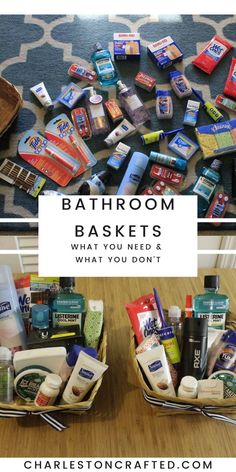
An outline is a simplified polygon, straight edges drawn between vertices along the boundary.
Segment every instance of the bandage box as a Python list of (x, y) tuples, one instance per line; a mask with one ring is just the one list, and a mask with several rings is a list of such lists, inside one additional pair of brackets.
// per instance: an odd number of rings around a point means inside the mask
[(171, 36), (166, 37), (153, 43), (149, 44), (147, 48), (148, 54), (155, 63), (160, 70), (162, 70), (169, 67), (173, 64), (182, 61), (183, 57), (183, 53)]
[(114, 52), (114, 56), (115, 60), (116, 60), (139, 59), (141, 54), (140, 38), (140, 34), (138, 33), (114, 33), (113, 38)]

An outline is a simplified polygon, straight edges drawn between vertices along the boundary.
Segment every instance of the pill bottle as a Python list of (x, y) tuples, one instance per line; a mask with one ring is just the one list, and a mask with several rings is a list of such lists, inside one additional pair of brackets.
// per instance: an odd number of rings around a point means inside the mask
[(40, 407), (42, 406), (53, 405), (60, 391), (60, 387), (62, 382), (62, 379), (56, 374), (48, 374), (39, 389), (34, 402), (35, 405)]
[(177, 397), (190, 398), (196, 398), (197, 396), (197, 390), (198, 384), (197, 380), (194, 377), (190, 376), (186, 376), (181, 379), (180, 387), (179, 385)]

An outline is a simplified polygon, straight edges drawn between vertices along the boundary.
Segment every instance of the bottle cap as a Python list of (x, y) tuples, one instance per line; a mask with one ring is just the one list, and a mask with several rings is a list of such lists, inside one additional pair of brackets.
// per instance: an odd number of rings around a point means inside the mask
[(49, 309), (48, 305), (42, 304), (37, 304), (32, 306), (32, 324), (33, 328), (42, 329), (47, 329), (49, 326)]
[(75, 287), (75, 278), (73, 277), (60, 277), (59, 282), (60, 287), (63, 288)]
[(192, 295), (188, 294), (190, 295), (186, 295), (185, 307), (188, 308), (192, 308)]
[(156, 90), (156, 97), (163, 96), (171, 96), (171, 91), (167, 90)]
[(191, 336), (198, 336), (203, 337), (208, 335), (208, 320), (205, 318), (185, 318), (183, 328), (183, 336), (187, 338)]
[(10, 361), (12, 358), (12, 354), (10, 350), (6, 347), (2, 346), (1, 348), (0, 346), (0, 361)]
[(221, 168), (222, 164), (222, 162), (220, 160), (216, 159), (214, 159), (210, 166), (210, 168), (211, 168), (217, 171)]
[(195, 377), (191, 376), (184, 376), (181, 380), (181, 387), (186, 391), (191, 392), (197, 389), (198, 383), (197, 379)]
[(209, 275), (204, 277), (204, 288), (209, 289), (207, 288), (211, 289), (210, 288), (218, 290), (220, 286), (220, 277), (217, 275)]
[(101, 95), (97, 94), (95, 90), (94, 89), (93, 94), (92, 92), (89, 98), (89, 100), (92, 104), (96, 104), (94, 105), (101, 103), (103, 99), (103, 97)]
[(56, 374), (48, 374), (45, 379), (46, 384), (52, 388), (56, 389), (60, 388), (61, 384), (62, 384), (62, 380), (60, 376)]
[(95, 43), (93, 47), (94, 49), (94, 51), (102, 50), (103, 49), (101, 44), (102, 43), (98, 42), (96, 43)]
[(171, 319), (178, 319), (178, 321), (181, 317), (181, 309), (177, 306), (170, 306), (168, 312), (168, 317)]
[(134, 152), (131, 159), (132, 159), (133, 164), (134, 164), (138, 167), (139, 167), (144, 170), (146, 169), (147, 163), (149, 160), (148, 156), (140, 152), (136, 152), (138, 151)]
[(125, 89), (128, 87), (120, 80), (118, 80), (117, 83), (117, 85), (120, 91), (121, 90)]
[(87, 354), (92, 357), (96, 359), (97, 357), (97, 353), (96, 349), (92, 348), (89, 347), (85, 348), (79, 345), (74, 345), (70, 350), (66, 358), (66, 360), (67, 364), (71, 367), (74, 367), (77, 361), (79, 355), (81, 351), (85, 352)]

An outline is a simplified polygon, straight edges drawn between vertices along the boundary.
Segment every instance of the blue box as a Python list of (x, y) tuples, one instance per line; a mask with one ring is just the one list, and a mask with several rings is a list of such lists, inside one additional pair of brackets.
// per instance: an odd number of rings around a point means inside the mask
[(139, 59), (141, 54), (140, 38), (140, 34), (138, 33), (114, 33), (113, 37), (114, 55), (114, 59), (116, 60)]

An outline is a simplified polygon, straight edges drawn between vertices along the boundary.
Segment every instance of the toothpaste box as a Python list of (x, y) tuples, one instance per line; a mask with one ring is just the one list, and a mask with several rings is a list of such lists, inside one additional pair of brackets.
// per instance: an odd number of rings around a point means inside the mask
[(169, 67), (173, 64), (182, 61), (183, 57), (183, 53), (171, 36), (168, 36), (164, 38), (151, 44), (147, 48), (148, 54), (151, 58), (156, 64), (159, 69), (162, 70)]
[(115, 60), (116, 60), (139, 59), (141, 54), (140, 38), (140, 34), (138, 33), (114, 33), (113, 37), (114, 55)]

